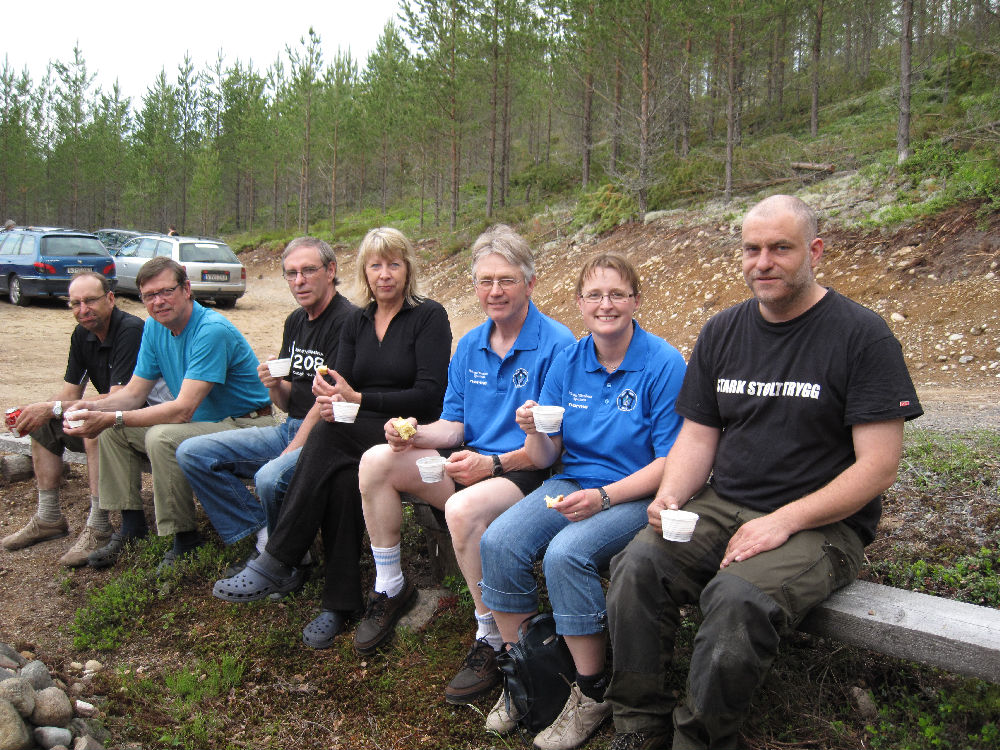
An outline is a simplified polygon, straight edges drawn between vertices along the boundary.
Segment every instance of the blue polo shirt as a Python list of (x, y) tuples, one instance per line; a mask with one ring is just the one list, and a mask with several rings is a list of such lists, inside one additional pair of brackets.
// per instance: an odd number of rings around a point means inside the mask
[(686, 367), (682, 354), (664, 340), (647, 332), (633, 321), (633, 336), (621, 366), (609, 374), (598, 361), (591, 336), (587, 336), (558, 355), (548, 374), (538, 403), (563, 406), (565, 410), (561, 431), (563, 438), (563, 472), (555, 477), (576, 480), (584, 490), (622, 479), (649, 464), (653, 459), (666, 456), (680, 430), (682, 419), (675, 411), (675, 401), (683, 380)]
[(227, 318), (215, 311), (205, 308), (195, 301), (190, 319), (180, 335), (174, 337), (169, 329), (150, 317), (146, 319), (134, 374), (153, 382), (162, 376), (172, 394), (179, 394), (184, 378), (215, 383), (194, 413), (192, 421), (217, 422), (228, 417), (241, 416), (270, 403), (269, 395), (257, 376), (258, 360), (245, 338)]
[(529, 301), (528, 313), (516, 340), (503, 359), (491, 350), (489, 340), (493, 324), (490, 319), (468, 332), (459, 342), (449, 365), (448, 382), (441, 419), (463, 423), (465, 444), (480, 453), (499, 454), (513, 451), (523, 447), (524, 434), (514, 419), (515, 410), (528, 399), (537, 400), (548, 369), (558, 353), (576, 341), (566, 326), (544, 315)]

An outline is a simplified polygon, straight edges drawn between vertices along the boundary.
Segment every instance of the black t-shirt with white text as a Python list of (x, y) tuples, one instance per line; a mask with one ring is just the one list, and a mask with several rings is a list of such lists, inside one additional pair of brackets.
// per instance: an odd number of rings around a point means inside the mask
[[(857, 424), (918, 417), (922, 412), (898, 342), (879, 315), (829, 289), (819, 302), (795, 320), (771, 324), (762, 317), (754, 298), (720, 313), (707, 322), (697, 340), (677, 404), (677, 412), (694, 422), (722, 429), (710, 484), (723, 499), (764, 512), (775, 510), (826, 485), (855, 461), (851, 428)], [(845, 522), (857, 531), (865, 545), (873, 539), (882, 508), (879, 496)]]
[(289, 418), (303, 419), (315, 402), (312, 385), (317, 367), (326, 364), (329, 368), (335, 363), (343, 321), (358, 308), (338, 292), (316, 320), (309, 320), (305, 310), (299, 307), (289, 315), (285, 321), (280, 358), (291, 358), (291, 372), (286, 378), (291, 382), (288, 410)]

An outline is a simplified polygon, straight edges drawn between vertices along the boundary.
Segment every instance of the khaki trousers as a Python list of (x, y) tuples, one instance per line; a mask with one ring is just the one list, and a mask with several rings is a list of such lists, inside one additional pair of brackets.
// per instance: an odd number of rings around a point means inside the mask
[(100, 507), (107, 510), (142, 510), (141, 475), (144, 465), (144, 458), (148, 457), (152, 472), (155, 518), (158, 535), (163, 536), (196, 529), (196, 520), (192, 490), (177, 462), (175, 452), (180, 443), (191, 437), (247, 427), (262, 427), (276, 424), (272, 416), (227, 418), (219, 422), (198, 422), (105, 430), (100, 436)]

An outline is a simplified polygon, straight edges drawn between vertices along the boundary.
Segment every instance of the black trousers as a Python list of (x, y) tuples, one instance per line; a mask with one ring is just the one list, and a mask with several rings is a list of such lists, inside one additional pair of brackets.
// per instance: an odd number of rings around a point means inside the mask
[(325, 582), (322, 599), (323, 609), (354, 611), (362, 608), (360, 572), (361, 539), (365, 528), (358, 479), (358, 466), (361, 455), (370, 447), (385, 440), (384, 418), (359, 415), (355, 423), (330, 423), (322, 420), (312, 428), (300, 455), (277, 519), (266, 546), (266, 551), (286, 565), (297, 566), (317, 535), (322, 530), (325, 562)]

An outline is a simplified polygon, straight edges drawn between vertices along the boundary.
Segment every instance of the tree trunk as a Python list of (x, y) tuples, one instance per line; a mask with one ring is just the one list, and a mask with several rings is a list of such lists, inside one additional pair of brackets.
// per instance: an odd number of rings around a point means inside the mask
[(617, 174), (622, 138), (622, 104), (624, 71), (621, 57), (616, 54), (615, 63), (615, 75), (611, 151), (609, 163), (609, 171), (612, 175)]
[(900, 15), (901, 26), (900, 41), (900, 80), (899, 113), (897, 132), (897, 162), (901, 163), (911, 156), (909, 129), (910, 131), (911, 65), (911, 44), (912, 30), (913, 0), (901, 0)]
[(593, 145), (593, 130), (592, 117), (594, 86), (594, 75), (589, 69), (584, 77), (582, 125), (582, 164), (581, 181), (583, 189), (588, 187), (590, 178), (590, 168)]
[(692, 95), (691, 67), (690, 63), (692, 48), (692, 37), (690, 29), (686, 36), (682, 67), (682, 82), (683, 88), (681, 106), (681, 135), (680, 156), (685, 159), (690, 151)]
[(335, 232), (336, 228), (337, 214), (337, 193), (339, 134), (339, 119), (334, 122), (332, 157), (331, 180), (330, 212), (331, 220), (331, 234)]
[(820, 74), (821, 42), (824, 0), (818, 0), (816, 9), (815, 24), (812, 45), (811, 105), (810, 116), (810, 132), (813, 137), (818, 135), (819, 82)]
[(727, 91), (727, 128), (724, 187), (724, 199), (727, 203), (732, 200), (734, 147), (736, 135), (736, 59), (736, 18), (732, 16), (729, 22), (729, 33)]

